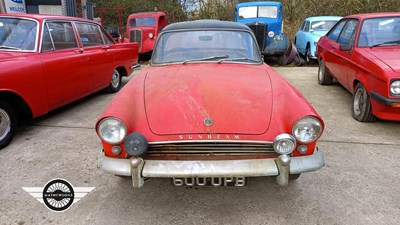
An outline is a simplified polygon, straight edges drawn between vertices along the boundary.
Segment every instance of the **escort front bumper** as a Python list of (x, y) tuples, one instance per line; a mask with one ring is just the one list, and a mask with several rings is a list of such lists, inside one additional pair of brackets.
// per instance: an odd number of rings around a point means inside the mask
[(123, 176), (132, 176), (133, 188), (139, 188), (143, 186), (144, 182), (144, 178), (148, 178), (203, 177), (233, 177), (237, 176), (250, 177), (277, 176), (277, 183), (281, 186), (287, 186), (289, 179), (289, 174), (299, 174), (318, 170), (324, 166), (324, 156), (321, 150), (316, 149), (312, 155), (304, 156), (291, 157), (287, 155), (282, 155), (277, 158), (261, 159), (231, 160), (195, 160), (191, 161), (175, 160), (145, 160), (139, 157), (133, 157), (128, 159), (114, 158), (103, 155), (99, 161), (99, 168), (108, 173)]

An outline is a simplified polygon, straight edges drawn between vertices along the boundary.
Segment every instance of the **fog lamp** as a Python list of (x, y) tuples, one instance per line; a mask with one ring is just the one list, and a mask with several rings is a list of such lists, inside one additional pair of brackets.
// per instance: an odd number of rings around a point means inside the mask
[(140, 156), (146, 153), (146, 152), (148, 148), (148, 142), (146, 138), (141, 134), (137, 132), (133, 132), (135, 133), (132, 133), (126, 137), (124, 144), (125, 149), (128, 155), (133, 156)]
[(275, 151), (280, 154), (288, 154), (292, 153), (295, 148), (296, 144), (296, 139), (292, 136), (288, 134), (284, 133), (279, 135), (275, 138), (273, 146)]

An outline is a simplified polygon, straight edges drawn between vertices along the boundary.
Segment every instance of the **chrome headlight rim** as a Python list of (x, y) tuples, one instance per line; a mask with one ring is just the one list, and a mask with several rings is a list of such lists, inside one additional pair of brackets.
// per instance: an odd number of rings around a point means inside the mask
[(268, 33), (268, 37), (272, 38), (273, 37), (275, 36), (275, 32), (273, 31), (269, 31)]
[[(400, 96), (400, 80), (392, 80), (390, 84), (389, 89), (390, 95), (395, 96)], [(394, 90), (398, 89), (398, 91), (397, 92)], [(395, 86), (397, 87), (394, 87)]]
[[(273, 144), (274, 151), (278, 153), (278, 154), (285, 155), (291, 154), (295, 149), (296, 147), (296, 138), (291, 135), (286, 133), (282, 133), (275, 137)], [(290, 151), (284, 151), (286, 152), (278, 151), (278, 145), (284, 141), (288, 141), (292, 142), (293, 147), (292, 147)]]
[[(306, 116), (297, 120), (292, 129), (292, 134), (299, 143), (306, 144), (312, 143), (320, 138), (323, 132), (323, 122), (318, 118), (314, 116)], [(297, 133), (296, 130), (298, 129), (298, 125), (305, 120), (309, 120), (310, 119), (315, 121), (319, 124), (319, 128), (320, 132), (313, 138), (309, 140), (301, 140), (296, 133)]]
[[(100, 139), (105, 142), (109, 144), (110, 144), (114, 145), (123, 143), (127, 135), (128, 130), (124, 122), (121, 120), (115, 117), (108, 117), (104, 118), (99, 122), (97, 126), (96, 131)], [(101, 133), (100, 129), (102, 124), (107, 121), (110, 121), (108, 120), (113, 120), (119, 123), (123, 126), (121, 126), (124, 133), (118, 140), (114, 141), (107, 140)]]

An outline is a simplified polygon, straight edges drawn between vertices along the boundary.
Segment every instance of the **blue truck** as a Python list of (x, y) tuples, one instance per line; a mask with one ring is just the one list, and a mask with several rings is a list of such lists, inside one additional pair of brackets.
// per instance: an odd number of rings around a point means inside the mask
[(258, 43), (261, 53), (266, 57), (272, 56), (277, 57), (280, 64), (288, 64), (293, 61), (297, 53), (296, 49), (289, 41), (288, 37), (283, 32), (283, 11), (281, 2), (264, 1), (262, 2), (246, 2), (237, 4), (235, 8), (235, 21), (241, 23), (245, 24), (251, 28), (254, 33)]

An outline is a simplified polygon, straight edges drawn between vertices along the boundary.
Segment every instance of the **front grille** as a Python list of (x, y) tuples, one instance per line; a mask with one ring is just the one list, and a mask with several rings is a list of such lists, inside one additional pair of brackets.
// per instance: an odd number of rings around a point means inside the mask
[(139, 29), (132, 29), (134, 30), (130, 30), (130, 42), (137, 42), (139, 46), (138, 50), (140, 51), (142, 46), (142, 31)]
[(262, 51), (265, 49), (266, 45), (266, 37), (267, 33), (268, 25), (264, 23), (260, 23), (256, 22), (257, 23), (251, 23), (246, 25), (253, 31), (260, 49)]
[(149, 143), (149, 148), (145, 155), (176, 155), (174, 154), (183, 155), (239, 155), (262, 154), (268, 154), (275, 153), (272, 143), (241, 143), (219, 142), (194, 142), (186, 143), (188, 142), (181, 143), (178, 142), (174, 143)]

